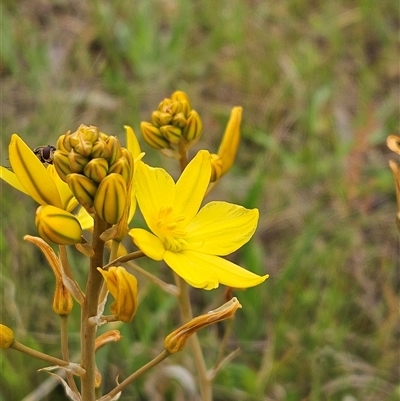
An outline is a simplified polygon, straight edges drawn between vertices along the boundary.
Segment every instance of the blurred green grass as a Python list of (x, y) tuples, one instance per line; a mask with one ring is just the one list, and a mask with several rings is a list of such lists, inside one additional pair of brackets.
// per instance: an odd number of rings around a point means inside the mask
[[(82, 123), (98, 125), (106, 133), (123, 136), (123, 124), (130, 124), (138, 135), (140, 121), (147, 120), (159, 101), (177, 89), (186, 91), (205, 122), (202, 147), (216, 151), (232, 106), (244, 106), (243, 137), (236, 165), (211, 196), (260, 208), (260, 224), (255, 238), (233, 258), (256, 273), (270, 273), (270, 279), (261, 286), (237, 293), (243, 307), (234, 322), (230, 351), (240, 346), (243, 352), (218, 375), (215, 382), (215, 400), (315, 401), (396, 400), (400, 398), (399, 371), (399, 244), (394, 221), (396, 211), (394, 183), (386, 161), (396, 157), (386, 149), (385, 138), (398, 132), (399, 63), (398, 56), (399, 3), (393, 0), (377, 3), (371, 0), (303, 1), (176, 0), (98, 1), (4, 0), (1, 4), (1, 163), (7, 165), (7, 146), (12, 132), (18, 132), (32, 147), (55, 142), (58, 136)], [(33, 215), (36, 205), (1, 182), (1, 320), (16, 329), (20, 339), (39, 349), (58, 354), (58, 326), (51, 309), (53, 278), (44, 260), (31, 246), (20, 241), (26, 233), (34, 234)], [(120, 328), (125, 340), (100, 351), (99, 364), (105, 373), (105, 386), (112, 386), (118, 372), (123, 376), (144, 363), (161, 348), (164, 335), (177, 324), (176, 304), (168, 297), (142, 279), (140, 308), (133, 324)], [(0, 353), (0, 401), (22, 399), (48, 377), (36, 370), (44, 365), (13, 352)], [(171, 371), (157, 369), (124, 394), (120, 400), (154, 400), (155, 381), (176, 380)], [(204, 312), (223, 300), (223, 288), (212, 292), (192, 291), (197, 313)], [(221, 326), (200, 333), (210, 367), (218, 352)], [(176, 383), (159, 388), (161, 400), (188, 399)], [(195, 374), (186, 351), (171, 358), (170, 365), (181, 364), (189, 375)], [(71, 349), (78, 349), (78, 311), (76, 307), (71, 320)], [(148, 162), (158, 165), (173, 166), (143, 144)], [(62, 399), (61, 391), (43, 399)], [(84, 277), (83, 267), (76, 261), (80, 277)], [(149, 263), (148, 269), (158, 271), (159, 267)]]

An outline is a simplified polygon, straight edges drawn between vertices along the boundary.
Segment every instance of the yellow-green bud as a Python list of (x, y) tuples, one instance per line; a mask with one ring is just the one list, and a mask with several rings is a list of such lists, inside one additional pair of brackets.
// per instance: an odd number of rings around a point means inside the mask
[(189, 107), (189, 109), (191, 109), (190, 102), (189, 98), (185, 92), (181, 91), (175, 91), (171, 96), (171, 100), (178, 101), (182, 102), (180, 103), (186, 102)]
[(172, 120), (173, 116), (169, 113), (165, 112), (161, 112), (157, 110), (152, 113), (152, 122), (155, 126), (159, 127), (161, 126), (170, 124)]
[(100, 158), (96, 158), (91, 160), (90, 161), (85, 167), (83, 173), (84, 175), (92, 180), (97, 183), (99, 183), (107, 176), (109, 167), (107, 161), (107, 160)]
[(211, 154), (211, 166), (212, 170), (211, 171), (211, 175), (210, 182), (214, 182), (218, 180), (222, 175), (222, 159), (216, 154)]
[(79, 222), (74, 215), (66, 211), (50, 205), (39, 206), (36, 212), (35, 222), (39, 235), (47, 242), (52, 242), (61, 245), (72, 245), (80, 242), (81, 238), (82, 230)]
[(172, 122), (171, 124), (180, 128), (184, 128), (186, 126), (187, 122), (186, 118), (183, 112), (180, 112), (173, 117)]
[(93, 146), (91, 156), (93, 158), (98, 158), (109, 159), (111, 156), (111, 151), (107, 144), (105, 140), (99, 137), (95, 144)]
[(178, 113), (182, 112), (183, 107), (181, 102), (179, 101), (172, 101), (170, 105), (165, 109), (166, 112), (174, 115)]
[(159, 128), (164, 137), (171, 143), (178, 144), (181, 140), (182, 134), (182, 130), (178, 127), (176, 127), (172, 125), (167, 125)]
[(69, 139), (72, 147), (73, 147), (77, 146), (80, 141), (79, 137), (83, 139), (81, 140), (87, 141), (93, 144), (98, 138), (99, 136), (99, 129), (95, 126), (88, 126), (82, 123), (74, 133), (70, 135)]
[(111, 166), (109, 170), (109, 174), (114, 173), (121, 175), (123, 177), (127, 184), (130, 182), (131, 174), (129, 163), (127, 159), (123, 156), (122, 156)]
[(89, 161), (89, 158), (83, 156), (83, 155), (76, 153), (73, 148), (69, 154), (68, 153), (70, 168), (73, 173), (82, 173), (86, 165)]
[(107, 146), (108, 146), (111, 152), (111, 153), (110, 157), (108, 161), (109, 165), (111, 165), (115, 163), (122, 155), (120, 142), (119, 142), (118, 138), (114, 136), (111, 136), (106, 139)]
[(170, 144), (168, 140), (163, 136), (159, 128), (156, 127), (152, 124), (148, 122), (142, 122), (141, 125), (141, 130), (143, 137), (147, 143), (151, 146), (156, 149), (160, 149), (169, 148)]
[(69, 161), (69, 154), (64, 152), (60, 150), (56, 150), (54, 153), (53, 158), (53, 163), (58, 174), (63, 181), (66, 181), (66, 176), (72, 173)]
[(187, 118), (187, 122), (185, 127), (183, 129), (182, 134), (188, 143), (189, 142), (196, 140), (196, 141), (200, 138), (202, 131), (202, 123), (201, 119), (199, 115), (195, 110), (191, 110)]
[(57, 142), (56, 146), (57, 150), (60, 150), (67, 153), (71, 150), (71, 146), (69, 142), (68, 137), (70, 133), (70, 131), (69, 131), (65, 134), (60, 136)]
[(94, 198), (98, 187), (96, 183), (85, 176), (80, 174), (75, 173), (73, 174), (69, 174), (66, 181), (68, 185), (75, 197), (78, 201), (86, 210), (90, 211), (93, 206)]
[(134, 167), (134, 158), (131, 152), (127, 149), (123, 147), (121, 149), (123, 157), (127, 160), (129, 166), (130, 172), (129, 182), (131, 182), (133, 177)]
[(7, 326), (0, 324), (0, 348), (3, 349), (7, 349), (11, 346), (14, 341), (14, 332)]
[(110, 224), (116, 224), (121, 218), (124, 212), (127, 199), (127, 189), (126, 182), (122, 176), (118, 174), (112, 173), (102, 180), (97, 190), (94, 201), (94, 208), (100, 218)]
[(172, 102), (172, 100), (167, 98), (166, 98), (161, 102), (159, 103), (158, 110), (162, 112), (164, 112), (168, 109)]
[(115, 300), (110, 306), (110, 310), (118, 320), (127, 323), (131, 322), (136, 312), (138, 304), (137, 297), (137, 280), (135, 276), (126, 271), (126, 269), (122, 267), (111, 266), (107, 271), (100, 268), (97, 269), (102, 275), (106, 283), (107, 288)]
[(73, 301), (71, 293), (66, 288), (61, 280), (56, 280), (56, 287), (54, 296), (53, 301), (53, 308), (54, 312), (61, 316), (67, 316), (71, 313), (73, 305)]

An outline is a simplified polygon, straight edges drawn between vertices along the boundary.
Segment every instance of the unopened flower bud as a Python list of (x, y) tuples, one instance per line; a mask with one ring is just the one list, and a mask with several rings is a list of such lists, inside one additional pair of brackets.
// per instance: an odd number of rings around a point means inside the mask
[(60, 136), (57, 142), (56, 146), (57, 150), (60, 150), (67, 153), (70, 151), (71, 151), (71, 146), (69, 142), (68, 137), (70, 133), (70, 131), (69, 131), (65, 134)]
[(54, 312), (61, 316), (67, 316), (71, 313), (73, 305), (73, 301), (71, 293), (66, 288), (61, 280), (56, 280), (56, 286), (53, 301), (53, 308)]
[(67, 176), (67, 180), (68, 185), (75, 197), (78, 201), (86, 210), (90, 210), (93, 206), (94, 198), (98, 187), (96, 183), (87, 177), (80, 174), (74, 173)]
[(110, 310), (118, 320), (127, 323), (131, 322), (136, 312), (138, 304), (137, 297), (137, 278), (125, 270), (127, 269), (120, 266), (117, 267), (113, 266), (106, 270), (99, 268), (98, 269), (102, 275), (106, 283), (107, 288), (115, 300), (110, 306)]
[(226, 128), (218, 153), (218, 154), (222, 160), (222, 175), (224, 175), (231, 167), (235, 159), (240, 139), (240, 128), (242, 116), (242, 107), (234, 107), (231, 112), (231, 116)]
[(177, 144), (181, 141), (182, 134), (182, 130), (178, 127), (176, 127), (172, 125), (168, 125), (160, 127), (160, 130), (163, 135), (170, 143)]
[(106, 139), (107, 146), (108, 146), (111, 152), (111, 153), (110, 157), (108, 161), (110, 166), (111, 165), (117, 161), (122, 155), (121, 150), (121, 146), (119, 141), (117, 137), (113, 136), (111, 136)]
[(91, 156), (93, 158), (98, 158), (109, 159), (111, 156), (111, 151), (107, 144), (105, 140), (100, 137), (98, 139), (93, 146)]
[(64, 152), (60, 150), (56, 150), (54, 153), (53, 160), (53, 165), (54, 165), (57, 172), (61, 179), (66, 182), (66, 179), (67, 175), (72, 173), (69, 160), (69, 154)]
[(126, 182), (122, 176), (118, 174), (112, 173), (102, 180), (97, 190), (94, 201), (94, 207), (96, 212), (100, 217), (103, 220), (110, 224), (116, 224), (121, 218), (123, 214), (127, 200), (127, 189)]
[(162, 149), (169, 148), (170, 146), (169, 141), (164, 137), (159, 128), (148, 122), (142, 122), (141, 125), (141, 130), (143, 137), (148, 144), (152, 147), (156, 149)]
[(90, 179), (97, 183), (99, 183), (107, 176), (109, 167), (107, 162), (105, 159), (101, 158), (97, 158), (90, 160), (88, 164), (84, 167), (83, 174)]
[[(73, 147), (77, 146), (81, 140), (86, 141), (92, 143), (92, 144), (96, 142), (99, 136), (99, 129), (95, 126), (88, 126), (84, 124), (81, 124), (78, 128), (76, 132), (70, 135), (70, 142)], [(83, 139), (78, 139), (81, 138)]]
[(82, 230), (79, 222), (74, 215), (66, 211), (50, 205), (39, 206), (36, 212), (35, 222), (39, 235), (47, 242), (52, 242), (61, 245), (72, 245), (80, 242), (81, 238)]
[(214, 323), (224, 320), (233, 316), (238, 308), (241, 308), (241, 305), (235, 296), (229, 301), (216, 310), (208, 312), (208, 313), (194, 318), (171, 333), (165, 338), (164, 343), (166, 350), (171, 353), (175, 353), (181, 350), (185, 347), (187, 339), (194, 333), (200, 329)]
[(185, 116), (191, 111), (191, 108), (190, 101), (186, 93), (182, 91), (175, 91), (171, 96), (171, 100), (180, 101), (183, 106), (183, 110), (182, 111), (184, 112)]
[(76, 153), (73, 148), (70, 153), (68, 155), (70, 168), (73, 173), (82, 173), (87, 163), (89, 162), (89, 158), (77, 153)]
[(152, 121), (155, 126), (159, 127), (161, 126), (170, 124), (172, 120), (173, 116), (169, 113), (165, 112), (161, 112), (157, 110), (152, 113)]
[(180, 112), (173, 117), (171, 124), (180, 128), (184, 128), (186, 126), (187, 122), (186, 118), (183, 112)]
[(214, 182), (218, 180), (222, 175), (222, 161), (220, 157), (216, 154), (211, 154), (211, 167), (212, 169), (211, 173), (210, 182)]
[(131, 174), (130, 167), (128, 161), (125, 157), (122, 156), (111, 166), (109, 170), (109, 174), (114, 173), (121, 175), (128, 184), (130, 181)]
[(14, 341), (14, 332), (9, 327), (2, 324), (0, 324), (0, 348), (3, 349), (7, 349), (11, 346)]
[(170, 99), (166, 98), (161, 102), (159, 103), (158, 110), (161, 112), (165, 112), (170, 106), (173, 101)]
[(183, 129), (182, 134), (184, 138), (185, 138), (187, 142), (195, 141), (197, 142), (201, 135), (202, 131), (202, 122), (200, 117), (198, 113), (194, 110), (192, 110), (189, 114), (187, 118), (186, 125)]

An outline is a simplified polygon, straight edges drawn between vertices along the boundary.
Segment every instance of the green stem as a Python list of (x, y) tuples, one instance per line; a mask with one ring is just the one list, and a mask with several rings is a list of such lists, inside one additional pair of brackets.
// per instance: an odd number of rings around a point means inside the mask
[[(199, 384), (202, 401), (212, 401), (212, 389), (211, 382), (208, 377), (208, 374), (201, 346), (196, 332), (189, 338), (189, 340), (198, 374)], [(175, 277), (180, 290), (180, 294), (178, 298), (183, 323), (190, 321), (193, 317), (189, 295), (189, 289), (187, 283), (183, 279), (176, 275)]]
[(188, 163), (188, 154), (184, 147), (185, 145), (182, 140), (179, 144), (179, 151), (180, 157), (181, 155), (180, 162), (181, 172), (183, 172), (186, 167)]
[(14, 341), (10, 347), (24, 353), (52, 364), (65, 367), (69, 365), (69, 362), (49, 355), (33, 349), (15, 340)]
[[(65, 361), (69, 362), (70, 360), (69, 356), (68, 337), (68, 316), (61, 316), (61, 346), (62, 356)], [(74, 393), (78, 395), (79, 393), (78, 389), (77, 387), (72, 373), (68, 371), (66, 371), (66, 375), (68, 383), (71, 389)]]
[(90, 265), (86, 287), (86, 295), (85, 300), (82, 306), (81, 323), (81, 365), (86, 371), (81, 380), (81, 391), (82, 401), (95, 401), (96, 397), (95, 392), (95, 371), (96, 367), (95, 358), (95, 351), (94, 347), (97, 327), (89, 323), (89, 318), (97, 314), (99, 295), (103, 280), (101, 274), (97, 271), (97, 267), (101, 267), (103, 263), (104, 241), (100, 240), (100, 235), (106, 230), (107, 224), (97, 216), (95, 216), (94, 225), (92, 247), (94, 251), (94, 255), (90, 260)]
[(147, 371), (155, 366), (170, 355), (169, 351), (163, 350), (163, 352), (129, 376), (111, 391), (106, 395), (99, 399), (98, 401), (110, 401), (120, 392), (127, 386)]

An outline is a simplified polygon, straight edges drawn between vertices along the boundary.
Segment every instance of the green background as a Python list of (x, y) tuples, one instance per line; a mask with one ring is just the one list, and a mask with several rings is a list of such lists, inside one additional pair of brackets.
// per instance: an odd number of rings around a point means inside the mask
[[(236, 315), (227, 352), (240, 348), (242, 352), (219, 373), (214, 383), (214, 399), (224, 401), (355, 401), (398, 400), (400, 396), (399, 373), (399, 243), (395, 224), (396, 206), (394, 182), (387, 160), (399, 158), (385, 147), (386, 136), (399, 133), (399, 1), (347, 0), (324, 1), (198, 0), (77, 1), (5, 0), (0, 4), (1, 32), (1, 163), (8, 167), (7, 148), (12, 133), (16, 132), (32, 147), (56, 143), (57, 137), (83, 123), (95, 125), (108, 134), (124, 138), (123, 125), (130, 124), (138, 135), (149, 163), (176, 172), (177, 166), (144, 144), (140, 135), (140, 121), (147, 120), (160, 101), (177, 89), (185, 91), (204, 122), (203, 138), (197, 147), (217, 151), (232, 106), (243, 105), (242, 140), (235, 165), (209, 197), (260, 209), (260, 222), (254, 239), (230, 258), (254, 272), (271, 275), (263, 285), (235, 293), (244, 307)], [(32, 200), (1, 182), (1, 279), (0, 283), (1, 321), (14, 329), (19, 341), (58, 356), (59, 324), (51, 308), (54, 280), (50, 268), (32, 245), (21, 240), (25, 234), (35, 235), (34, 214), (36, 206)], [(98, 357), (106, 390), (112, 387), (118, 374), (123, 378), (162, 350), (163, 337), (179, 323), (176, 301), (139, 276), (141, 304), (133, 323), (120, 327), (124, 340), (100, 350)], [(119, 400), (189, 400), (191, 384), (196, 377), (189, 349), (176, 355), (131, 386)], [(10, 350), (0, 353), (0, 401), (21, 400), (49, 378), (47, 374), (36, 370), (46, 365)], [(221, 324), (199, 332), (209, 368), (216, 359), (225, 325)], [(224, 302), (224, 288), (209, 292), (192, 290), (195, 313), (202, 313)], [(79, 311), (76, 305), (71, 318), (71, 350), (79, 350)], [(170, 272), (154, 262), (141, 265), (171, 282)], [(65, 400), (61, 387), (46, 396), (42, 389), (34, 400)], [(73, 251), (70, 257), (80, 281), (85, 277), (85, 266)]]

